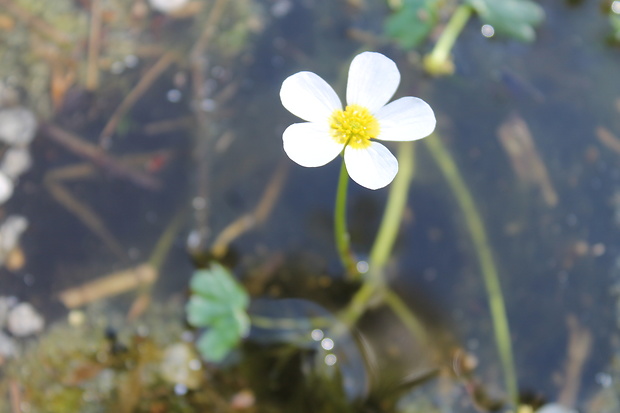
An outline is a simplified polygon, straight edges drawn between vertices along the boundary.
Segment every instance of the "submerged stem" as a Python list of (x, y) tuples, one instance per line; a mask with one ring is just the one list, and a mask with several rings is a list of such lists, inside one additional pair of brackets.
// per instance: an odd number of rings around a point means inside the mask
[(343, 159), (340, 174), (336, 198), (334, 221), (334, 231), (335, 240), (340, 259), (345, 269), (347, 275), (352, 278), (356, 278), (360, 275), (357, 270), (356, 263), (350, 245), (350, 237), (347, 228), (346, 217), (347, 192), (349, 176)]
[(511, 402), (516, 404), (518, 400), (518, 392), (510, 332), (503, 295), (500, 284), (497, 268), (494, 261), (484, 225), (471, 194), (462, 178), (454, 161), (440, 139), (437, 133), (424, 140), (430, 152), (444, 176), (456, 198), (464, 216), (466, 226), (471, 236), (480, 265), (489, 302), (496, 342), (504, 374), (505, 385)]
[(424, 64), (425, 68), (430, 74), (435, 76), (446, 75), (454, 73), (454, 66), (450, 57), (450, 53), (458, 37), (472, 14), (472, 8), (467, 4), (463, 4), (458, 7), (445, 27), (440, 37), (432, 51), (424, 59)]

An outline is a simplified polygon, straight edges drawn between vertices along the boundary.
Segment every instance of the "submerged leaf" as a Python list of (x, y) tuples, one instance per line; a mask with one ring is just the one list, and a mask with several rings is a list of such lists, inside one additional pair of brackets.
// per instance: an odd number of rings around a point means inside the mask
[(613, 34), (612, 35), (615, 42), (620, 42), (620, 15), (616, 14), (612, 14), (610, 17), (610, 22), (613, 30)]
[(484, 22), (492, 26), (496, 32), (509, 36), (521, 41), (532, 42), (535, 38), (535, 34), (534, 27), (540, 24), (544, 19), (544, 12), (541, 6), (529, 0), (467, 0)]
[(250, 321), (246, 312), (249, 302), (248, 294), (235, 279), (230, 271), (215, 262), (210, 269), (197, 271), (191, 279), (190, 284), (192, 295), (186, 307), (188, 323), (196, 327), (204, 327), (209, 328), (197, 342), (197, 347), (203, 357), (207, 360), (216, 362), (221, 360), (239, 343), (240, 339), (246, 336), (250, 327)]
[(405, 0), (400, 8), (395, 12), (386, 20), (385, 29), (387, 35), (394, 39), (402, 48), (409, 49), (418, 46), (426, 37), (433, 27), (437, 24), (438, 18), (438, 14), (437, 10), (438, 0)]

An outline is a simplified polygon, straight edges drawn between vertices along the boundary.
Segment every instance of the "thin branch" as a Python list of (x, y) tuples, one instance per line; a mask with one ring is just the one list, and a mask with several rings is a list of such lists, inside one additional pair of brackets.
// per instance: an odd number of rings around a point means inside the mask
[(161, 187), (159, 180), (144, 172), (130, 168), (109, 154), (99, 147), (90, 143), (67, 131), (51, 123), (47, 123), (41, 127), (46, 136), (68, 149), (68, 150), (81, 157), (89, 160), (99, 167), (108, 171), (113, 175), (127, 179), (135, 184), (148, 189), (155, 190)]
[(148, 70), (138, 83), (125, 98), (117, 108), (108, 121), (101, 133), (99, 139), (102, 145), (106, 139), (112, 136), (119, 122), (151, 86), (155, 81), (178, 57), (177, 53), (173, 51), (168, 51)]

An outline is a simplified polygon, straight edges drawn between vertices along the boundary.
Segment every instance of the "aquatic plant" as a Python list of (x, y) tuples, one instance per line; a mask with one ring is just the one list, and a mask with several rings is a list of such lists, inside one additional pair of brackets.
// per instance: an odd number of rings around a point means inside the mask
[[(455, 69), (450, 54), (452, 48), (461, 32), (473, 13), (477, 14), (485, 26), (484, 36), (490, 37), (496, 34), (501, 35), (521, 41), (532, 42), (536, 37), (534, 28), (544, 20), (544, 12), (541, 6), (529, 0), (463, 0), (454, 10), (450, 19), (445, 26), (433, 49), (424, 59), (424, 66), (429, 74), (436, 76), (453, 74)], [(408, 49), (418, 47), (429, 34), (434, 27), (440, 23), (439, 16), (441, 11), (445, 6), (444, 2), (433, 0), (387, 0), (394, 12), (387, 20), (385, 26), (386, 33), (402, 47)]]
[(293, 124), (285, 130), (283, 136), (284, 150), (292, 160), (303, 166), (323, 166), (344, 151), (335, 207), (335, 240), (343, 263), (349, 274), (357, 274), (357, 269), (350, 250), (345, 218), (348, 173), (355, 182), (369, 189), (379, 189), (391, 183), (398, 171), (398, 161), (385, 147), (372, 139), (391, 141), (411, 141), (423, 138), (433, 132), (436, 124), (434, 113), (428, 104), (419, 98), (404, 97), (387, 104), (400, 83), (400, 74), (394, 62), (380, 53), (365, 52), (356, 56), (350, 65), (347, 89), (347, 105), (344, 111), (337, 95), (323, 79), (311, 72), (299, 72), (289, 77), (283, 82), (280, 94), (283, 106), (292, 113), (309, 122)]
[(228, 270), (217, 263), (212, 263), (210, 269), (195, 272), (190, 283), (192, 294), (186, 308), (188, 321), (192, 326), (200, 328), (207, 327), (207, 331), (203, 333), (196, 345), (202, 356), (209, 361), (221, 361), (238, 343), (241, 338), (247, 335), (250, 325), (250, 321), (246, 312), (249, 302), (248, 294), (236, 281)]

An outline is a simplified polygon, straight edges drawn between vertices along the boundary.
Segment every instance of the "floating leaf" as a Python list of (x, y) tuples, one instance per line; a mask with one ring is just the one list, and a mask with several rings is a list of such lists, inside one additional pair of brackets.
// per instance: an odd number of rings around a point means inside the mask
[(438, 0), (405, 0), (400, 8), (395, 12), (386, 20), (385, 29), (387, 35), (391, 37), (402, 47), (406, 49), (410, 49), (419, 45), (427, 36), (433, 27), (437, 24), (438, 18), (438, 14), (437, 10)]
[(190, 282), (192, 294), (186, 308), (188, 321), (192, 326), (209, 328), (197, 342), (197, 347), (201, 354), (206, 360), (215, 362), (220, 361), (238, 344), (241, 338), (246, 336), (250, 327), (249, 317), (246, 312), (249, 302), (248, 294), (236, 281), (230, 271), (218, 264), (214, 263), (209, 270), (201, 270), (196, 272)]
[(539, 5), (529, 0), (467, 0), (484, 22), (492, 26), (496, 32), (512, 37), (518, 40), (529, 42), (533, 41), (535, 37), (534, 27), (541, 23), (544, 19), (544, 11)]

